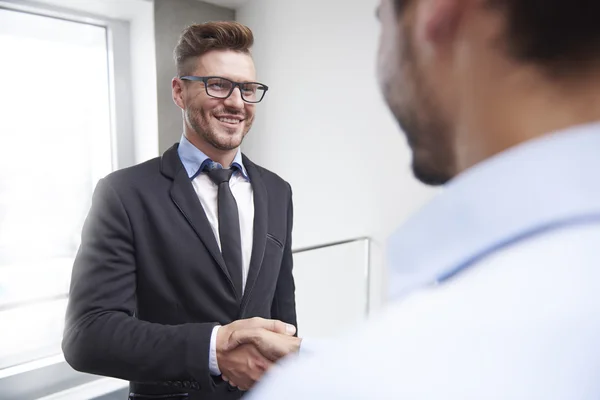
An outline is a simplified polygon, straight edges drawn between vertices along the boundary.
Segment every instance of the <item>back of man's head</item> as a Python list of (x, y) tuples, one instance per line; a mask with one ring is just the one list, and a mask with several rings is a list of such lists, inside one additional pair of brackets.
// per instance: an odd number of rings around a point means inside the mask
[(595, 65), (600, 58), (600, 1), (596, 0), (486, 0), (490, 7), (496, 8), (506, 16), (506, 43), (510, 54), (520, 61), (536, 63), (553, 74), (571, 73), (591, 62)]
[[(579, 65), (586, 62), (599, 60), (600, 56), (600, 1), (594, 0), (481, 0), (483, 4), (504, 14), (506, 19), (506, 33), (505, 42), (511, 54), (516, 58), (523, 61), (536, 62), (550, 69)], [(396, 12), (402, 12), (411, 2), (420, 0), (395, 0)]]

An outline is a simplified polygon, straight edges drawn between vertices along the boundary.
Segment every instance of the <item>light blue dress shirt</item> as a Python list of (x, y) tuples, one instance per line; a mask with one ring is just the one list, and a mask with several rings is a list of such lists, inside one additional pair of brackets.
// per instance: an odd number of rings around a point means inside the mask
[[(187, 173), (190, 179), (194, 179), (202, 170), (206, 164), (210, 161), (209, 157), (196, 147), (182, 134), (178, 148), (178, 154)], [(241, 173), (245, 179), (249, 181), (249, 177), (243, 163), (241, 150), (238, 150), (231, 166), (237, 170), (237, 172)]]
[(527, 142), (483, 162), (458, 176), (433, 200), (404, 225), (389, 241), (390, 293), (394, 301), (385, 312), (364, 326), (315, 354), (290, 358), (270, 373), (248, 396), (248, 400), (301, 399), (491, 399), (600, 400), (600, 127), (599, 123), (575, 127)]

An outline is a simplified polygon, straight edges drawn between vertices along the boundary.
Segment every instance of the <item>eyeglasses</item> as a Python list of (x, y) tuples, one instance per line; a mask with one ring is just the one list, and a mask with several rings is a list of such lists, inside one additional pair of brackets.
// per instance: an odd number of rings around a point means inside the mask
[(184, 76), (179, 79), (190, 81), (200, 81), (204, 83), (205, 88), (207, 95), (215, 98), (224, 99), (228, 98), (236, 87), (239, 87), (242, 100), (248, 103), (258, 103), (262, 100), (268, 89), (266, 85), (256, 82), (235, 82), (226, 78), (215, 76)]

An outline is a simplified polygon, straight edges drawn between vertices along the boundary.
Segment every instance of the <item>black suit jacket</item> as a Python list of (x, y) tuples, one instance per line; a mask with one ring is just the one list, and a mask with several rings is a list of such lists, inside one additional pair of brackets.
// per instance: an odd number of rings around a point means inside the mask
[(295, 289), (292, 271), (291, 235), (292, 227), (292, 196), (289, 184), (273, 173), (254, 164), (244, 156), (243, 161), (253, 188), (255, 208), (253, 246), (244, 297), (236, 293), (211, 227), (180, 159), (175, 145), (160, 157), (136, 166), (115, 172), (100, 181), (95, 189), (91, 208), (83, 229), (82, 242), (74, 263), (63, 343), (65, 359), (75, 370), (129, 380), (131, 392), (149, 399), (171, 394), (177, 399), (236, 399), (242, 394), (218, 378), (211, 377), (208, 367), (210, 339), (213, 326), (251, 317), (278, 319), (296, 326)]

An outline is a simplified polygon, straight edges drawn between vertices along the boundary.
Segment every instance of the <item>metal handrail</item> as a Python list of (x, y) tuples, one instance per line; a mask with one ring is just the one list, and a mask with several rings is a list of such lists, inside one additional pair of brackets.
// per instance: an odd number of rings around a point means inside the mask
[(292, 253), (299, 253), (314, 250), (345, 244), (365, 240), (370, 241), (370, 238), (365, 236), (366, 237), (359, 237), (353, 238), (321, 244), (303, 247), (292, 250)]

